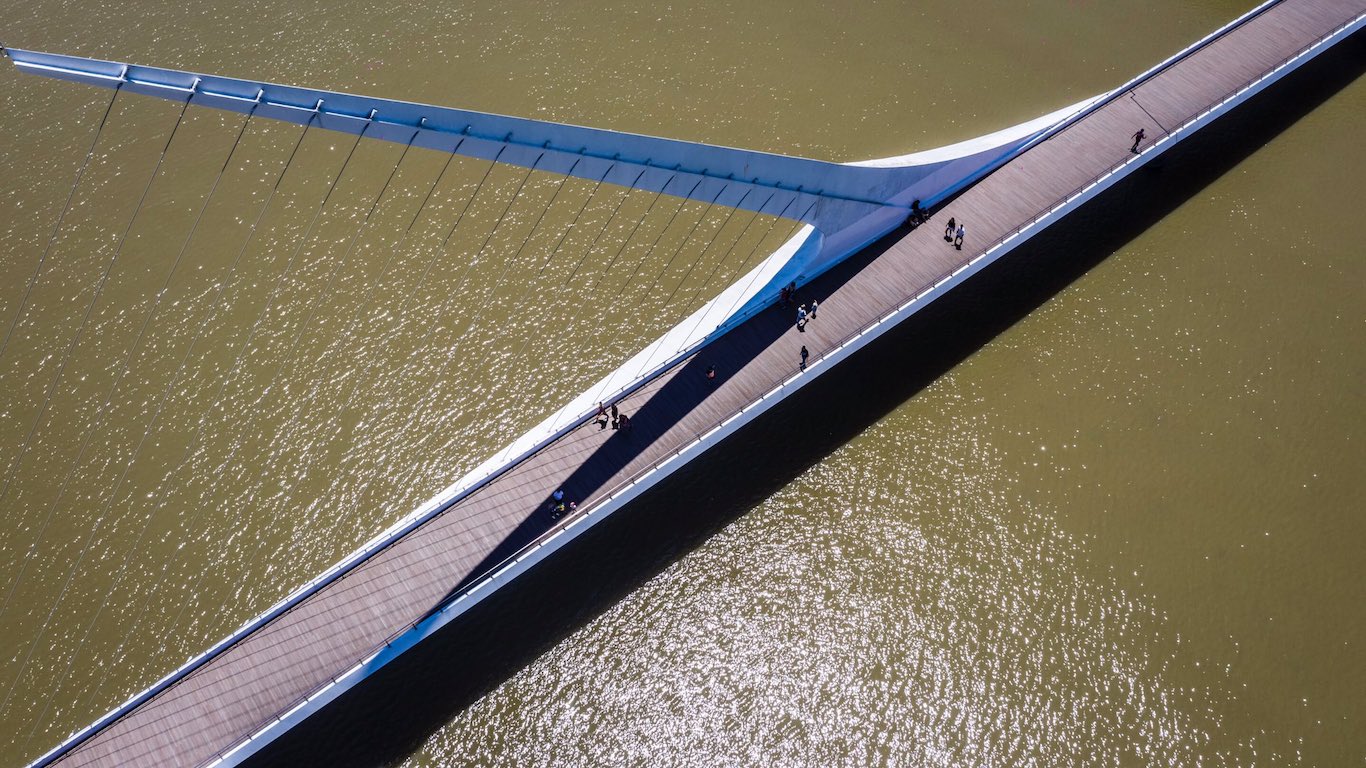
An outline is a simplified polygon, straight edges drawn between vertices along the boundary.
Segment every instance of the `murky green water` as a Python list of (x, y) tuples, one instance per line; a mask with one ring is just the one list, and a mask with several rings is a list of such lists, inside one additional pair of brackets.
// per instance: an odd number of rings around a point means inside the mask
[[(936, 381), (457, 715), (409, 760), (412, 765), (1351, 764), (1366, 760), (1362, 526), (1365, 224), (1359, 215), (1366, 89), (1354, 82)], [(121, 97), (0, 366), (3, 496), (0, 758), (27, 760), (237, 626), (464, 472), (674, 321), (787, 230), (653, 198), (499, 169), (412, 151), (368, 218), (402, 147), (363, 144), (348, 163), (349, 137), (310, 133), (252, 236), (247, 235), (299, 133), (295, 127), (250, 124), (181, 261), (171, 270), (236, 134), (238, 118), (191, 110), (125, 242), (119, 241), (178, 113), (175, 105)], [(934, 146), (998, 129), (1116, 85), (1243, 10), (1232, 3), (795, 6), (486, 4), (478, 7), (242, 3), (95, 7), (50, 1), (0, 9), (7, 44), (342, 89), (833, 159), (861, 159)], [(1, 74), (0, 322), (13, 319), (109, 93), (5, 73)], [(703, 267), (686, 273), (674, 247), (697, 253), (714, 240)], [(346, 164), (327, 209), (318, 204)]]

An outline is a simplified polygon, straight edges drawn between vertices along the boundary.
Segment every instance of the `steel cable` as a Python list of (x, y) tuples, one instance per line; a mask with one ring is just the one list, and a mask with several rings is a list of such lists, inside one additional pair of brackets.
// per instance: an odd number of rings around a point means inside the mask
[(684, 247), (691, 239), (697, 228), (707, 216), (715, 203), (728, 187), (727, 183), (722, 187), (707, 205), (700, 217), (693, 225), (666, 262), (650, 285), (637, 302), (636, 306), (637, 310), (657, 285), (664, 274)]
[[(173, 127), (143, 190), (132, 215), (119, 240), (114, 253), (104, 271), (86, 310), (81, 324), (66, 352), (49, 388), (49, 393), (32, 427), (19, 457), (14, 466), (17, 470), (27, 452), (33, 436), (49, 404), (55, 387), (86, 327), (95, 306), (144, 204), (148, 194), (163, 165), (167, 153), (177, 133), (195, 93), (191, 92), (182, 106)], [(102, 514), (96, 520), (76, 560), (70, 570), (38, 633), (31, 644), (3, 701), (0, 705), (0, 715), (5, 712), (35, 650), (45, 634), (75, 575), (104, 519)], [(0, 497), (4, 497), (10, 486), (11, 474)]]
[[(479, 189), (476, 188), (475, 197), (486, 181), (494, 165), (496, 165), (498, 159), (506, 148), (505, 144), (496, 155), (494, 160), (486, 170), (484, 175), (480, 182)], [(443, 248), (453, 235), (459, 226), (469, 208), (468, 204), (462, 211), (460, 215), (443, 241)], [(516, 192), (513, 197), (504, 209), (502, 214), (498, 220), (498, 224), (495, 224), (494, 228), (485, 239), (484, 246), (492, 236), (493, 232), (498, 226), (506, 215), (516, 197)], [(254, 562), (256, 557), (258, 557), (260, 549), (264, 546), (264, 539), (258, 539), (257, 548), (250, 557), (249, 562)], [(438, 313), (438, 317), (444, 313), (444, 309), (450, 298), (449, 295), (442, 306), (442, 311)], [(180, 615), (183, 615), (184, 607), (181, 611), (177, 618), (176, 623), (171, 626), (178, 625)], [(297, 539), (298, 531), (296, 531), (292, 539)], [(526, 177), (530, 176), (531, 170), (529, 170)], [(525, 176), (521, 184), (525, 183), (526, 178)], [(521, 186), (520, 184), (517, 191), (520, 192)], [(479, 249), (482, 253), (483, 246)], [(473, 267), (473, 259), (470, 266)], [(468, 267), (465, 273), (468, 274)], [(470, 201), (473, 202), (473, 196)], [(428, 335), (430, 337), (430, 328)], [(541, 159), (538, 157), (537, 162)]]
[[(701, 262), (734, 216), (739, 207), (752, 192), (754, 188), (750, 187), (731, 210), (695, 260), (690, 264), (688, 269), (665, 301), (663, 306), (668, 307), (695, 268), (697, 264)], [(718, 259), (717, 266), (722, 262)], [(711, 273), (715, 274), (715, 267)]]
[[(318, 300), (310, 305), (309, 313), (296, 332), (288, 348), (281, 356), (268, 385), (258, 398), (257, 403), (275, 384), (283, 370), (286, 362), (293, 354), (308, 325), (312, 322), (318, 308), (330, 294), (337, 275), (354, 250), (356, 243), (382, 200), (407, 155), (419, 131), (415, 131), (404, 148), (397, 162), (370, 207), (341, 259), (336, 260)], [(315, 379), (308, 395), (306, 407), (292, 409), (296, 413), (309, 413), (317, 393), (320, 389), (321, 379)], [(208, 569), (201, 568), (187, 594), (196, 594)], [(244, 566), (250, 569), (266, 537), (258, 537), (258, 545)], [(221, 463), (229, 466), (243, 443), (236, 442), (228, 456)], [(343, 335), (348, 336), (356, 318), (359, 314), (359, 307)], [(329, 356), (325, 350), (324, 357)]]
[[(221, 301), (252, 238), (311, 126), (312, 117), (300, 133), (286, 162), (282, 165), (273, 187), (257, 214), (245, 240), (219, 282), (209, 309), (186, 350), (182, 355), (177, 368), (164, 389), (153, 415), (124, 471), (128, 472), (146, 440), (159, 421), (161, 415), (186, 368), (189, 360), (203, 335), (216, 317), (221, 306)], [(141, 606), (129, 628), (124, 634), (111, 658), (111, 663), (104, 665), (104, 670), (84, 705), (101, 689), (111, 669), (117, 665), (117, 659), (143, 618), (152, 596), (164, 581), (173, 560), (162, 562), (162, 568), (152, 588), (148, 590)], [(203, 506), (197, 506), (188, 529), (193, 530), (203, 512)], [(175, 555), (177, 560), (181, 549), (177, 548)]]
[(4, 484), (0, 491), (0, 500), (4, 499), (18, 470), (31, 447), (31, 443), (56, 391), (56, 387), (70, 360), (72, 354), (88, 326), (89, 320), (127, 240), (129, 234), (146, 200), (147, 195), (162, 166), (168, 149), (182, 123), (186, 111), (194, 95), (192, 92), (183, 105), (151, 175), (144, 187), (133, 214), (118, 241), (113, 254), (100, 277), (91, 300), (88, 304), (76, 333), (67, 347), (55, 373), (49, 384), (43, 401), (18, 455), (10, 467)]
[[(527, 181), (544, 155), (543, 151), (536, 159), (518, 185), (512, 197), (475, 254), (482, 254), (497, 231), (501, 226), (511, 208), (521, 193)], [(470, 321), (464, 326), (467, 333), (476, 326), (483, 313), (493, 301), (516, 256), (504, 262), (503, 267), (490, 292), (489, 299), (480, 303)], [(460, 348), (458, 338), (456, 343), (448, 350), (436, 374), (436, 381), (441, 381), (447, 369), (456, 356), (454, 351)], [(419, 405), (410, 412), (408, 421), (403, 425), (399, 434), (407, 433), (418, 420), (419, 414), (425, 414), (431, 405)], [(432, 397), (427, 399), (427, 403), (434, 404), (439, 398), (439, 394), (433, 393)], [(517, 254), (521, 254), (531, 233), (518, 249)], [(423, 438), (416, 447), (420, 448), (427, 439)], [(418, 347), (414, 353), (420, 353), (422, 347)], [(487, 360), (488, 351), (480, 364)], [(444, 306), (438, 316), (446, 311)]]
[[(251, 108), (236, 134), (234, 141), (177, 254), (164, 282), (144, 320), (136, 340), (125, 358), (119, 374), (111, 388), (100, 411), (101, 417), (107, 416), (118, 385), (129, 369), (130, 362), (140, 344), (194, 237), (211, 201), (234, 157), (253, 115), (260, 104), (259, 99)], [(132, 559), (149, 529), (153, 516), (149, 516), (142, 528), (99, 607), (92, 618), (76, 648), (83, 648), (113, 594), (117, 589)], [(43, 711), (35, 721), (22, 749), (26, 749), (37, 729), (49, 710), (58, 692), (75, 666), (68, 664), (64, 673), (57, 683), (52, 686)], [(62, 485), (63, 491), (88, 447), (91, 437), (99, 426), (88, 429), (79, 453)], [(53, 503), (53, 510), (60, 499), (60, 495)], [(103, 425), (102, 417), (98, 426)]]
[[(254, 322), (237, 354), (231, 367), (220, 383), (209, 408), (199, 420), (195, 431), (180, 460), (167, 476), (165, 482), (181, 475), (180, 470), (188, 464), (191, 455), (199, 446), (209, 414), (219, 406), (228, 383), (235, 377), (262, 322), (269, 313), (304, 246), (311, 238), (316, 225), (343, 177), (360, 143), (373, 123), (373, 111), (350, 148), (341, 166), (329, 187), (298, 244), (291, 254), (282, 272), (276, 279), (266, 303)], [(161, 500), (149, 516), (149, 521), (166, 506), (171, 495), (180, 488), (181, 484), (172, 484), (169, 489), (158, 488), (156, 494)], [(258, 402), (274, 385), (275, 381), (283, 367), (287, 354), (282, 357), (268, 385), (257, 398)], [(227, 466), (235, 456), (242, 441), (235, 441), (228, 457), (220, 463)], [(310, 315), (301, 326), (291, 346), (291, 350), (311, 317), (315, 306), (310, 304)], [(329, 283), (336, 273), (335, 266), (329, 277)]]
[(188, 234), (176, 256), (161, 288), (156, 294), (152, 305), (145, 317), (134, 343), (129, 349), (102, 405), (97, 411), (95, 423), (86, 430), (77, 454), (61, 483), (56, 496), (50, 505), (43, 523), (21, 566), (0, 610), (0, 617), (7, 611), (15, 589), (22, 578), (49, 526), (55, 511), (62, 498), (94, 435), (103, 425), (118, 386), (129, 370), (131, 361), (139, 348), (149, 326), (158, 309), (165, 294), (184, 257), (206, 211), (259, 103), (254, 105), (243, 122), (230, 151), (211, 188), (205, 198)]
[(123, 85), (127, 81), (121, 80), (116, 86), (97, 128), (83, 162), (80, 167), (47, 243), (28, 281), (19, 306), (0, 346), (0, 358), (2, 358), (10, 340), (27, 306), (30, 296), (48, 256), (57, 239), (66, 216), (70, 210), (75, 194), (92, 159), (100, 137)]
[[(414, 226), (420, 217), (450, 166), (455, 157), (455, 153), (464, 142), (464, 137), (451, 149), (451, 155), (447, 158), (446, 162), (424, 198), (423, 202), (408, 225), (408, 231)], [(405, 306), (410, 303), (419, 286), (425, 284), (426, 278), (441, 252), (438, 248), (429, 260), (419, 280), (413, 285), (405, 299)], [(166, 646), (166, 638), (170, 637), (170, 629), (178, 626), (188, 606), (187, 602), (182, 601), (179, 610), (169, 626), (158, 649), (158, 654), (164, 651)], [(479, 191), (477, 187), (462, 212), (467, 209)], [(191, 526), (191, 530), (197, 523), (198, 515), (203, 510), (196, 508), (196, 519)], [(147, 602), (150, 602), (150, 592), (148, 598), (138, 616), (145, 612)], [(253, 562), (258, 554), (254, 552), (248, 562)], [(258, 551), (262, 544), (258, 542)], [(395, 251), (399, 244), (395, 243)], [(353, 394), (357, 389), (353, 388)], [(163, 576), (166, 569), (163, 568)], [(484, 178), (488, 178), (486, 173)]]

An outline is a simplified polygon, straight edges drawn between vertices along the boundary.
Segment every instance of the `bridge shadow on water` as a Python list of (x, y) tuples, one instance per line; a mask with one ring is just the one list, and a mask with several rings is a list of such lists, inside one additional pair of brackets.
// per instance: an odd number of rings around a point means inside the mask
[[(820, 378), (539, 565), (267, 747), (249, 763), (255, 766), (379, 766), (400, 762), (436, 730), (541, 654), (912, 396), (1210, 184), (1366, 71), (1366, 34), (1358, 33), (1181, 144), (1068, 217), (1067, 223), (1044, 232)], [(883, 248), (905, 232), (898, 232), (873, 248)]]

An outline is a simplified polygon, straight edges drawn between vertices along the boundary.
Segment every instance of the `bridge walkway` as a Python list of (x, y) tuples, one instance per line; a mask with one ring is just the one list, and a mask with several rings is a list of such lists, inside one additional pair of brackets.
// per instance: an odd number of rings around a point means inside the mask
[[(1130, 136), (1141, 127), (1148, 133), (1145, 147), (1366, 11), (1366, 0), (1286, 0), (1182, 59), (1033, 148), (961, 194), (926, 224), (877, 255), (858, 255), (800, 290), (802, 300), (820, 299), (819, 315), (800, 332), (791, 307), (768, 309), (662, 375), (620, 405), (634, 425), (629, 432), (601, 429), (591, 422), (566, 435), (242, 641), (64, 756), (62, 766), (203, 765), (286, 711), (410, 625), (460, 585), (469, 583), (524, 545), (553, 532), (566, 521), (552, 522), (545, 507), (551, 492), (560, 487), (580, 503), (580, 514), (798, 372), (799, 349), (807, 346), (813, 367), (851, 338), (1076, 193), (1084, 185), (1131, 159)], [(962, 252), (941, 239), (949, 215), (968, 227)], [(512, 408), (550, 408), (556, 404), (518, 403)], [(718, 380), (708, 382), (703, 371), (715, 365)]]

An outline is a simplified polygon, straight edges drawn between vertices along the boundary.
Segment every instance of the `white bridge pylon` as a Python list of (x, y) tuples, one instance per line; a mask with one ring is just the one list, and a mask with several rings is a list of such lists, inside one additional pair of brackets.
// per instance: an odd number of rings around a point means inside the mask
[(1092, 102), (1093, 98), (1016, 126), (951, 146), (883, 160), (838, 163), (424, 104), (11, 48), (2, 50), (24, 72), (110, 88), (330, 130), (491, 161), (800, 221), (810, 226), (758, 267), (764, 279), (741, 278), (751, 295), (729, 304), (734, 315), (707, 326), (709, 332), (723, 329), (769, 302), (780, 286), (794, 280), (802, 284), (902, 223), (914, 199), (929, 207), (996, 168)]

